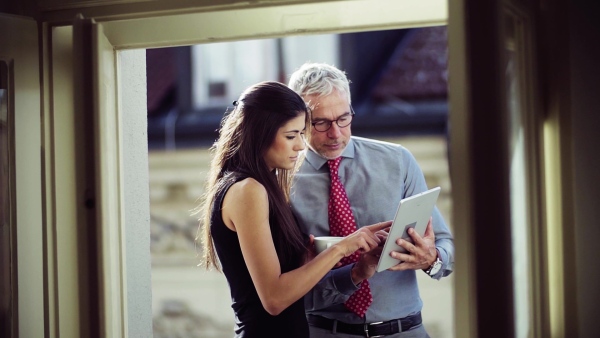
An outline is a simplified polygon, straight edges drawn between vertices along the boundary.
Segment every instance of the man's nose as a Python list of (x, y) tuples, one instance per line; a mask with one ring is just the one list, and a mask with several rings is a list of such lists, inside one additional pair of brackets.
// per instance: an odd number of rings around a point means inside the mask
[(330, 129), (327, 132), (329, 137), (332, 138), (338, 138), (340, 135), (341, 137), (341, 129), (337, 124), (336, 122), (332, 122)]

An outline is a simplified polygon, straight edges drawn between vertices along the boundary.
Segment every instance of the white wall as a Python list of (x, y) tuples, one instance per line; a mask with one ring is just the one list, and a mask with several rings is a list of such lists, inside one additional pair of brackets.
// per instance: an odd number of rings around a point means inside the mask
[[(234, 42), (225, 42), (196, 45), (192, 46), (192, 96), (194, 108), (199, 109), (215, 106), (231, 105), (232, 101), (237, 99), (243, 90), (253, 84), (266, 79), (277, 79), (277, 64), (275, 40), (271, 39), (263, 39), (261, 40), (250, 40)], [(212, 80), (226, 83), (226, 96), (222, 98), (209, 98), (208, 85)]]
[[(340, 42), (338, 34), (323, 34), (321, 35), (312, 35), (287, 37), (283, 39), (284, 42), (283, 47), (285, 58), (285, 70), (287, 74), (291, 74), (305, 62), (322, 62), (338, 66), (340, 66), (339, 49)], [(307, 48), (307, 46), (319, 46), (316, 48)]]

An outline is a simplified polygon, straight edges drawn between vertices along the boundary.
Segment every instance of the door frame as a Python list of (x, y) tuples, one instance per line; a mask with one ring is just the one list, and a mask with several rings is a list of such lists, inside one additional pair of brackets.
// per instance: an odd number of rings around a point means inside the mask
[[(102, 33), (87, 40), (96, 44), (89, 49), (98, 48), (98, 40), (103, 39), (113, 49), (116, 61), (121, 59), (120, 54), (145, 48), (262, 38), (273, 38), (287, 35), (333, 33), (366, 30), (392, 29), (444, 25), (447, 18), (447, 4), (440, 0), (427, 0), (415, 4), (393, 0), (362, 0), (358, 1), (328, 1), (295, 5), (267, 6), (259, 7), (248, 5), (243, 8), (205, 11), (190, 10), (173, 14), (156, 15), (126, 19), (95, 15), (92, 10), (82, 10), (85, 17), (94, 17), (96, 30)], [(125, 227), (126, 209), (121, 201), (123, 213), (119, 222), (113, 223), (122, 237), (113, 237), (113, 242), (101, 241), (97, 249), (99, 261), (81, 265), (81, 260), (93, 258), (94, 254), (85, 248), (78, 248), (79, 270), (96, 263), (101, 268), (99, 294), (122, 295), (122, 301), (126, 303), (118, 316), (110, 310), (111, 299), (103, 296), (96, 299), (80, 300), (75, 294), (66, 300), (64, 294), (56, 296), (58, 306), (91, 310), (91, 315), (79, 319), (79, 324), (64, 322), (64, 316), (55, 315), (57, 322), (53, 326), (58, 336), (65, 332), (78, 332), (92, 334), (95, 330), (95, 318), (101, 318), (100, 332), (123, 332), (123, 336), (130, 336), (147, 328), (143, 323), (131, 322), (139, 319), (148, 320), (151, 315), (146, 312), (140, 317), (132, 317), (131, 310), (148, 301), (142, 296), (132, 297), (131, 283), (149, 276), (149, 272), (135, 278), (129, 274), (127, 261), (134, 250), (140, 254), (139, 246), (133, 246), (124, 239), (132, 237), (126, 235), (131, 224), (143, 224), (142, 215), (137, 215), (137, 220), (131, 220)], [(115, 153), (100, 152), (96, 163), (90, 158), (88, 162), (99, 171), (101, 163), (121, 163), (125, 161), (123, 154), (129, 147), (117, 141), (119, 148)], [(114, 200), (125, 200), (119, 190), (112, 190), (99, 176), (96, 188), (98, 192), (95, 201)], [(113, 134), (100, 132), (99, 126), (87, 133), (73, 134), (75, 143), (86, 143), (85, 136), (92, 132), (97, 133), (97, 143), (114, 143)], [(131, 94), (118, 96), (117, 119), (118, 124), (124, 117), (123, 106), (135, 106), (140, 96)], [(52, 92), (61, 92), (60, 86), (81, 90), (81, 84), (75, 86), (62, 79), (54, 82)], [(56, 246), (57, 261), (75, 263), (73, 256)], [(120, 85), (122, 81), (131, 81), (123, 79), (117, 61), (113, 70), (117, 79), (115, 93), (125, 89)], [(50, 42), (53, 31), (69, 29), (60, 19), (56, 24), (48, 23)], [(87, 289), (85, 279), (71, 275), (71, 282), (78, 285), (81, 299), (83, 290)], [(105, 73), (100, 63), (95, 63), (94, 74)], [(71, 238), (78, 238), (77, 229), (73, 226), (69, 229)], [(144, 55), (137, 55), (137, 62), (131, 63), (145, 64)], [(98, 221), (99, 226), (95, 231), (100, 237), (105, 230)], [(59, 280), (62, 274), (57, 267), (54, 279)], [(72, 107), (73, 118), (77, 117), (77, 107)], [(145, 92), (145, 82), (136, 93)], [(98, 209), (96, 218), (103, 214), (110, 214)], [(119, 177), (127, 176), (127, 171), (120, 171)], [(224, 25), (223, 22), (236, 22), (236, 25)], [(145, 110), (137, 111), (145, 119)], [(147, 163), (147, 151), (141, 163)], [(97, 90), (100, 83), (90, 83)], [(71, 167), (76, 168), (82, 165), (74, 162)], [(87, 182), (87, 186), (94, 187), (93, 182)], [(121, 269), (113, 264), (123, 264)], [(55, 159), (54, 163), (66, 163)], [(118, 181), (122, 189), (124, 181)], [(115, 130), (124, 130), (121, 125)], [(133, 330), (135, 326), (143, 329)], [(111, 243), (107, 247), (103, 243)], [(65, 61), (52, 60), (61, 63)]]
[[(505, 155), (505, 131), (489, 122), (498, 122), (502, 126), (503, 106), (497, 52), (499, 48), (501, 21), (495, 11), (501, 9), (501, 0), (480, 4), (466, 0), (452, 1), (428, 0), (415, 3), (393, 0), (339, 1), (282, 1), (265, 4), (236, 4), (231, 6), (181, 7), (162, 12), (121, 11), (103, 7), (88, 7), (75, 9), (88, 17), (96, 18), (117, 55), (124, 50), (250, 39), (279, 37), (289, 35), (348, 32), (352, 31), (409, 28), (449, 24), (449, 44), (454, 47), (449, 49), (451, 125), (453, 130), (461, 130), (461, 133), (451, 133), (451, 168), (454, 200), (465, 203), (454, 203), (453, 218), (456, 251), (455, 326), (461, 337), (474, 337), (484, 332), (482, 326), (499, 308), (488, 304), (490, 300), (499, 302), (506, 330), (510, 331), (513, 323), (511, 305), (512, 290), (502, 283), (510, 279), (510, 255), (499, 255), (491, 263), (479, 254), (486, 245), (510, 247), (508, 202), (506, 156), (478, 156), (482, 148)], [(49, 29), (70, 22), (73, 8), (44, 14)], [(490, 88), (473, 88), (470, 83), (481, 83), (481, 76), (476, 72), (491, 66), (495, 73), (491, 77), (500, 81)], [(500, 193), (493, 195), (486, 194), (483, 187), (494, 179), (487, 172), (491, 163), (496, 165), (491, 170), (501, 179), (493, 185)], [(495, 216), (491, 230), (483, 231), (476, 226), (489, 222), (489, 211)], [(479, 60), (475, 57), (478, 52), (468, 46), (490, 47)], [(484, 36), (481, 26), (491, 29), (495, 42)], [(484, 129), (499, 137), (494, 140), (482, 135)], [(500, 272), (508, 272), (504, 280), (492, 280)], [(482, 110), (491, 115), (487, 118), (473, 113)], [(127, 104), (128, 98), (119, 97), (120, 106)], [(499, 104), (490, 110), (489, 100)], [(121, 294), (127, 294), (127, 283), (121, 289)], [(505, 336), (503, 331), (493, 330), (497, 336)], [(494, 240), (484, 240), (491, 235)], [(473, 31), (468, 29), (473, 27), (480, 27)]]

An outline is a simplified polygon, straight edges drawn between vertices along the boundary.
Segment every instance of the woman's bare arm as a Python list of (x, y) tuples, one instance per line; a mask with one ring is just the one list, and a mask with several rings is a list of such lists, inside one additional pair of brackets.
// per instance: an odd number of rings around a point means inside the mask
[(264, 308), (272, 315), (276, 315), (302, 297), (333, 267), (344, 257), (349, 255), (357, 250), (368, 251), (378, 246), (380, 239), (372, 233), (390, 226), (390, 221), (362, 228), (342, 241), (326, 250), (304, 265), (294, 270), (282, 274), (269, 226), (269, 212), (267, 192), (263, 186), (251, 177), (233, 185), (229, 190), (224, 198), (222, 212), (224, 222), (231, 229), (237, 232), (243, 256)]

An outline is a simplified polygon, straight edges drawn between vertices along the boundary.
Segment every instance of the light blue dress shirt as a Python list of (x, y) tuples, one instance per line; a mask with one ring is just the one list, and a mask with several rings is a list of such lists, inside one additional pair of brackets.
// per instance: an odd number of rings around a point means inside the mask
[[(352, 137), (343, 153), (339, 171), (340, 179), (346, 190), (355, 219), (358, 227), (393, 219), (399, 203), (401, 199), (428, 190), (423, 174), (414, 157), (408, 150), (400, 145), (357, 137)], [(351, 281), (351, 264), (331, 271), (305, 296), (305, 304), (307, 313), (338, 320), (348, 323), (370, 323), (401, 318), (421, 311), (422, 305), (415, 273), (425, 273), (421, 271), (384, 271), (376, 274), (369, 279), (373, 297), (373, 301), (364, 318), (359, 317), (347, 309), (343, 304), (358, 287)], [(301, 228), (305, 233), (317, 236), (329, 235), (328, 214), (328, 205), (330, 185), (330, 178), (327, 160), (309, 149), (304, 162), (295, 177), (291, 195), (292, 208)], [(454, 254), (453, 238), (442, 216), (436, 206), (433, 215), (433, 227), (436, 239), (436, 246), (443, 264), (442, 269), (432, 278), (439, 279), (450, 274), (453, 268)]]

